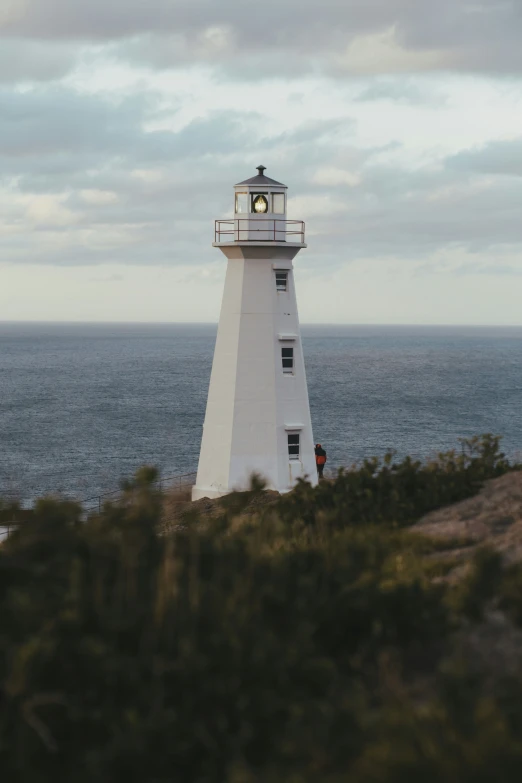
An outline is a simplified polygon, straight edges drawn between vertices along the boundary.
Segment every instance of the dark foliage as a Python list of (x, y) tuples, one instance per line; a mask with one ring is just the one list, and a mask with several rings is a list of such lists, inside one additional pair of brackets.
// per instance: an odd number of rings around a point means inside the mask
[(430, 511), (456, 502), (476, 493), (484, 481), (501, 475), (509, 469), (509, 462), (499, 448), (501, 438), (489, 435), (461, 440), (461, 452), (440, 453), (436, 459), (425, 463), (407, 458), (398, 463), (393, 462), (393, 452), (387, 453), (382, 462), (377, 458), (365, 460), (360, 468), (348, 471), (340, 470), (335, 481), (322, 483), (316, 490), (304, 482), (280, 504), (280, 514), (291, 521), (298, 513), (308, 524), (314, 524), (320, 514), (329, 519), (331, 524), (341, 526), (385, 523), (402, 526), (411, 524)]
[(157, 534), (163, 504), (153, 469), (145, 468), (123, 487), (122, 499), (86, 521), (75, 503), (46, 499), (39, 502), (33, 517), (0, 548), (0, 773), (8, 783), (115, 783), (169, 783), (173, 781), (231, 783), (306, 781), (368, 783), (518, 781), (522, 759), (522, 682), (499, 679), (492, 694), (476, 674), (454, 662), (454, 639), (458, 630), (481, 619), (488, 603), (498, 595), (519, 623), (522, 616), (522, 579), (519, 571), (504, 576), (494, 555), (480, 553), (464, 584), (455, 589), (432, 577), (444, 572), (445, 565), (425, 556), (437, 552), (436, 544), (403, 529), (424, 512), (476, 492), (482, 481), (512, 468), (498, 452), (498, 440), (486, 437), (458, 455), (445, 455), (428, 465), (371, 461), (314, 490), (305, 484), (259, 517), (241, 518), (241, 510), (262, 487), (258, 480), (249, 492), (226, 499), (221, 518), (203, 526), (193, 518), (187, 528), (165, 537)]

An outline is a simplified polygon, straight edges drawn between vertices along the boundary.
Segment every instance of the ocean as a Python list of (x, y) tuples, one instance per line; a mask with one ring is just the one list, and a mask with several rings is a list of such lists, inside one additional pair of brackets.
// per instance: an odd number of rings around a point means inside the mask
[[(113, 490), (141, 464), (157, 465), (164, 476), (196, 470), (216, 331), (215, 325), (81, 324), (0, 323), (0, 495), (16, 494), (26, 503), (45, 493), (58, 491), (81, 498)], [(512, 458), (522, 453), (522, 327), (304, 326), (302, 330), (314, 436), (327, 449), (329, 472), (393, 448), (399, 458), (408, 454), (422, 459), (458, 446), (458, 438), (489, 432), (503, 436), (503, 449)]]

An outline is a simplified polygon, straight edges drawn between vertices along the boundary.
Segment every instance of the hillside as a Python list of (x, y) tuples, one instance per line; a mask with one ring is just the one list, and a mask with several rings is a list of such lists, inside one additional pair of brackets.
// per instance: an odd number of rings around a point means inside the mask
[[(469, 561), (481, 546), (487, 546), (499, 553), (505, 566), (522, 561), (522, 472), (513, 472), (485, 482), (478, 494), (457, 504), (426, 514), (411, 530), (433, 538), (450, 541), (463, 536), (466, 541), (465, 546), (453, 551), (451, 556), (465, 563)], [(457, 569), (455, 576), (461, 571)]]
[(78, 504), (50, 498), (38, 502), (33, 517), (0, 548), (0, 770), (10, 783), (78, 781), (261, 783), (366, 783), (518, 781), (522, 759), (522, 568), (519, 541), (522, 506), (522, 473), (500, 453), (498, 439), (485, 435), (427, 463), (372, 459), (315, 488), (303, 483), (285, 497), (266, 492), (256, 478), (250, 491), (191, 505), (186, 496), (164, 496), (155, 485), (155, 471), (145, 467), (125, 487), (121, 499), (84, 521)]

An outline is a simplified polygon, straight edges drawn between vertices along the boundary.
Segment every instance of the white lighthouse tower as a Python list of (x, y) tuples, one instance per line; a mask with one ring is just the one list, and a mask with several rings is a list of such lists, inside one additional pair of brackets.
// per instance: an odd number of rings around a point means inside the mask
[(283, 492), (289, 491), (300, 477), (317, 484), (317, 479), (309, 403), (295, 292), (293, 260), (301, 248), (305, 248), (304, 222), (286, 220), (287, 186), (264, 175), (265, 166), (258, 166), (258, 175), (235, 186), (234, 219), (216, 221), (214, 247), (218, 247), (227, 257), (228, 265), (209, 390), (196, 485), (191, 498), (215, 498), (236, 490), (248, 489), (252, 473), (260, 474), (267, 482), (268, 488)]

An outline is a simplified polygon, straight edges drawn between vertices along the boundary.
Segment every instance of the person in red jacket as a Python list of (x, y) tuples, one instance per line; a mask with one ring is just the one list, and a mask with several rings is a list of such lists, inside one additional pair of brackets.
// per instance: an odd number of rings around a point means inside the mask
[(326, 451), (322, 448), (321, 444), (317, 443), (315, 447), (315, 454), (317, 470), (319, 479), (322, 479), (323, 477), (324, 466), (327, 460)]

